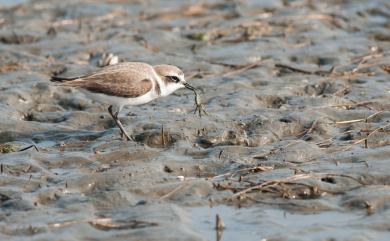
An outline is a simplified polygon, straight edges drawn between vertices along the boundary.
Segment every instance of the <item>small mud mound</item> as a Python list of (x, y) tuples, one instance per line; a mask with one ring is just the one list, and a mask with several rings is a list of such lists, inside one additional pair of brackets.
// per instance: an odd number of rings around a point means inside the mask
[(217, 146), (248, 146), (249, 144), (247, 136), (245, 130), (226, 130), (219, 134), (214, 133), (215, 135), (209, 134), (211, 135), (200, 136), (197, 141), (198, 145), (204, 148), (209, 148)]
[(46, 123), (59, 123), (67, 120), (67, 116), (60, 112), (48, 112), (44, 113), (36, 112), (32, 112), (25, 115), (24, 118), (25, 121), (34, 121)]
[(257, 99), (260, 101), (261, 105), (267, 108), (271, 108), (278, 109), (287, 102), (285, 97), (281, 97), (274, 95), (269, 95), (265, 96), (257, 96)]
[(21, 34), (13, 32), (11, 33), (4, 33), (0, 35), (0, 42), (4, 43), (5, 44), (14, 44), (18, 45), (21, 44), (27, 44), (34, 43), (40, 41), (41, 38), (40, 37), (28, 34)]
[(331, 82), (323, 81), (318, 84), (314, 84), (306, 85), (303, 90), (306, 95), (313, 96), (317, 96), (325, 94), (333, 94), (337, 92), (338, 88), (335, 84)]
[(155, 130), (147, 130), (142, 133), (135, 135), (135, 141), (142, 143), (150, 147), (159, 148), (166, 148), (170, 147), (181, 138), (179, 134), (172, 133), (165, 131), (162, 129), (161, 131)]

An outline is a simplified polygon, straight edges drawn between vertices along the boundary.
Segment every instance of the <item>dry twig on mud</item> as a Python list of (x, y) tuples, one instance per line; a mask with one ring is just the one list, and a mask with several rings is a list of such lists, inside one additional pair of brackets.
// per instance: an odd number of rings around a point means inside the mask
[(305, 74), (313, 75), (328, 76), (332, 74), (334, 70), (334, 67), (326, 71), (321, 70), (313, 71), (306, 70), (290, 66), (283, 64), (275, 64), (275, 67), (289, 70), (295, 72)]
[(361, 107), (361, 106), (365, 107), (369, 109), (373, 109), (368, 106), (368, 105), (375, 104), (377, 104), (377, 102), (371, 101), (363, 101), (365, 102), (352, 103), (348, 104), (344, 104), (332, 105), (328, 107), (342, 108), (347, 109), (352, 109), (357, 107)]
[(372, 118), (384, 112), (385, 111), (379, 111), (377, 112), (373, 114), (372, 114), (366, 118), (362, 119), (347, 120), (343, 121), (337, 121), (333, 123), (335, 124), (348, 124), (360, 122), (366, 122)]
[(344, 151), (349, 150), (351, 148), (355, 145), (363, 142), (366, 142), (365, 147), (367, 147), (367, 142), (369, 138), (369, 137), (378, 132), (380, 132), (380, 130), (384, 130), (386, 128), (390, 126), (390, 122), (389, 124), (387, 124), (383, 126), (377, 128), (372, 131), (373, 132), (368, 133), (366, 137), (361, 139), (354, 142), (349, 146), (346, 148), (342, 150)]
[(39, 152), (39, 150), (37, 146), (33, 144), (33, 145), (28, 146), (19, 150), (19, 152), (20, 152), (33, 148), (38, 152)]
[(317, 125), (319, 121), (319, 119), (314, 120), (311, 124), (310, 127), (301, 132), (296, 135), (299, 138), (301, 138), (308, 134), (309, 134), (314, 130)]
[(310, 178), (321, 179), (328, 177), (332, 177), (336, 176), (340, 177), (349, 178), (355, 181), (361, 185), (365, 185), (365, 183), (355, 177), (346, 174), (328, 173), (305, 173), (303, 174), (296, 174), (292, 176), (284, 178), (265, 181), (259, 184), (256, 184), (249, 187), (242, 189), (234, 194), (229, 198), (232, 200), (239, 198), (247, 197), (246, 194), (252, 192), (256, 190), (263, 191), (269, 191), (274, 192), (270, 188), (280, 187), (276, 190), (281, 193), (283, 198), (288, 197), (295, 198), (295, 194), (291, 193), (293, 190), (284, 185), (302, 185), (310, 188), (313, 193), (314, 193), (317, 198), (321, 193), (326, 192), (335, 194), (339, 194), (345, 191), (322, 190), (316, 185), (309, 184), (297, 182), (297, 181), (306, 179)]
[(221, 75), (224, 77), (230, 76), (238, 74), (255, 67), (259, 65), (262, 61), (263, 60), (259, 60), (247, 65), (236, 69), (232, 71), (227, 72)]
[(122, 229), (133, 229), (152, 226), (157, 226), (158, 224), (157, 223), (141, 221), (139, 220), (132, 220), (124, 222), (116, 223), (114, 222), (112, 218), (93, 218), (95, 219), (75, 220), (66, 221), (58, 222), (48, 223), (48, 226), (54, 228), (62, 228), (66, 226), (85, 223), (89, 223), (92, 226), (96, 228), (101, 230)]
[(207, 180), (209, 180), (214, 181), (220, 178), (234, 177), (235, 176), (239, 174), (242, 176), (244, 175), (262, 171), (267, 171), (272, 170), (275, 168), (272, 166), (259, 166), (261, 165), (253, 167), (240, 169), (236, 171), (229, 172), (212, 177)]

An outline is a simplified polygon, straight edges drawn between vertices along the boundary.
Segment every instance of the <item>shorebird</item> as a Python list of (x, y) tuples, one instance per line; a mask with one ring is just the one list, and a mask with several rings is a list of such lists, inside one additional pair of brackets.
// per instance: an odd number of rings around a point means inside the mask
[(104, 102), (109, 104), (108, 111), (111, 116), (121, 131), (121, 137), (125, 136), (127, 140), (133, 140), (124, 129), (122, 124), (117, 116), (124, 106), (131, 105), (142, 105), (160, 97), (167, 96), (179, 89), (184, 87), (194, 92), (195, 96), (196, 111), (199, 110), (199, 115), (203, 112), (207, 114), (204, 110), (197, 95), (196, 89), (185, 81), (184, 74), (178, 67), (171, 65), (158, 65), (152, 66), (146, 63), (136, 62), (126, 62), (107, 66), (89, 74), (82, 76), (69, 78), (65, 77), (53, 76), (50, 81), (57, 82), (61, 82), (56, 85), (63, 86), (80, 88), (92, 93), (92, 97), (100, 102)]

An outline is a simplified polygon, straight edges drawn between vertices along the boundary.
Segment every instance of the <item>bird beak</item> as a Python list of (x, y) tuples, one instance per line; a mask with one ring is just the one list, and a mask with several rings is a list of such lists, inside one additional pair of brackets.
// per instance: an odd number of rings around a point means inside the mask
[(196, 88), (187, 83), (184, 83), (185, 88), (190, 89), (188, 90), (196, 91)]

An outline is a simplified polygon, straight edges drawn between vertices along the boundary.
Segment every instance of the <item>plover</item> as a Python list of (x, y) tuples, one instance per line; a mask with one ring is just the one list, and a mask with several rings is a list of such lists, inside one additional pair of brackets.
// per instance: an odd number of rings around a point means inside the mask
[(121, 137), (125, 136), (128, 141), (133, 139), (128, 135), (118, 117), (118, 115), (122, 108), (127, 105), (139, 105), (147, 103), (159, 97), (167, 96), (179, 89), (184, 87), (194, 92), (195, 96), (196, 107), (195, 112), (198, 110), (200, 116), (202, 111), (206, 114), (200, 103), (196, 89), (185, 81), (184, 74), (178, 67), (171, 65), (158, 65), (152, 66), (146, 63), (136, 62), (126, 62), (107, 66), (89, 74), (82, 76), (70, 78), (54, 76), (50, 80), (54, 82), (61, 82), (57, 85), (72, 87), (81, 88), (89, 92), (93, 93), (92, 97), (100, 102), (104, 102), (109, 104), (108, 111), (121, 131)]

